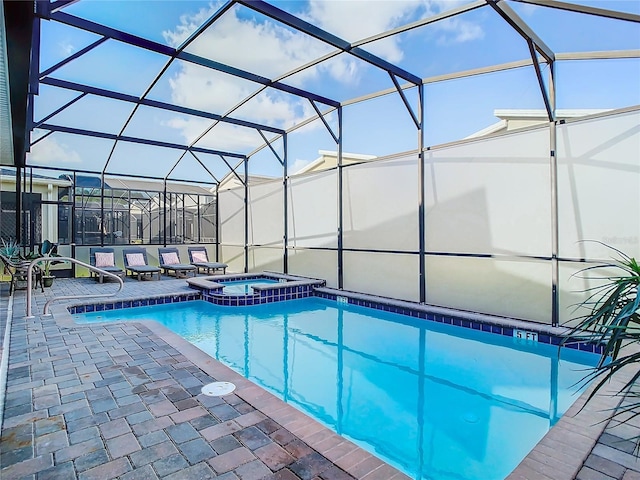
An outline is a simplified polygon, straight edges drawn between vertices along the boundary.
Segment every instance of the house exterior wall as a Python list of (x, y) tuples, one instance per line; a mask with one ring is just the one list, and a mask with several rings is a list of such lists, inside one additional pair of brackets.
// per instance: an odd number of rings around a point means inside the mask
[[(43, 204), (40, 209), (40, 213), (41, 231), (35, 240), (39, 244), (44, 240), (47, 239), (55, 243), (58, 239), (58, 210), (56, 205), (51, 205)], [(40, 201), (58, 201), (58, 191), (59, 185), (40, 179), (34, 179), (28, 193), (32, 193), (38, 197)], [(5, 192), (16, 192), (15, 178), (3, 175), (0, 178), (0, 191)], [(10, 220), (4, 219), (3, 223)]]

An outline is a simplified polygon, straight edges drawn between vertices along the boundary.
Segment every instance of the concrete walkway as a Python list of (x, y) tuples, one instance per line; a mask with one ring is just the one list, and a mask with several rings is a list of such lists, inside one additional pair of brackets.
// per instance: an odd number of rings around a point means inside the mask
[[(409, 478), (248, 381), (155, 322), (77, 325), (64, 315), (25, 317), (25, 290), (18, 291), (10, 303), (5, 289), (1, 299), (2, 327), (10, 308), (13, 314), (0, 453), (0, 479), (24, 479), (209, 479), (329, 480), (334, 479), (396, 480)], [(553, 479), (611, 479), (640, 480), (640, 464), (631, 453), (633, 444), (623, 439), (635, 434), (640, 423), (637, 419), (624, 426), (612, 421), (602, 434), (605, 399), (575, 416), (581, 401), (550, 432), (509, 478), (538, 480)], [(53, 288), (34, 293), (34, 312), (41, 312), (46, 299), (63, 295), (115, 291), (115, 284), (100, 285), (90, 279), (57, 280)], [(160, 281), (127, 281), (120, 298), (135, 298), (191, 292), (183, 280), (164, 279)], [(203, 385), (215, 380), (231, 381), (238, 386), (234, 394), (222, 397), (206, 397), (199, 392)]]

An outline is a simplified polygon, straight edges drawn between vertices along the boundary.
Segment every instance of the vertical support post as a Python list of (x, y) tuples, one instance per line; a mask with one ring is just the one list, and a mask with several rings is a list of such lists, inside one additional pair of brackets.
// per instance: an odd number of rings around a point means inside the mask
[(249, 222), (248, 203), (248, 159), (246, 156), (244, 159), (244, 227), (244, 273), (248, 273), (248, 264), (249, 262), (248, 249), (249, 231), (248, 226)]
[(100, 245), (104, 247), (104, 232), (105, 228), (104, 205), (104, 197), (105, 189), (104, 174), (103, 170), (100, 177), (101, 186), (100, 191), (101, 191), (100, 212), (101, 225), (100, 226)]
[[(34, 123), (34, 97), (39, 94), (40, 55), (41, 45), (41, 18), (49, 18), (50, 12), (50, 1), (35, 1), (36, 14), (33, 19), (33, 25), (31, 35), (31, 52), (29, 70), (29, 83), (27, 101), (27, 127), (25, 134), (24, 143), (26, 147), (26, 151), (30, 151), (30, 132), (32, 131)], [(24, 158), (20, 160), (16, 159), (16, 162), (20, 161), (24, 166), (26, 159)]]
[(109, 232), (108, 244), (113, 246), (114, 242), (115, 235), (114, 233), (116, 229), (116, 212), (114, 204), (114, 189), (110, 189), (110, 219), (108, 232)]
[(339, 106), (337, 111), (338, 113), (338, 142), (337, 163), (338, 185), (338, 213), (337, 262), (338, 289), (344, 289), (344, 274), (343, 251), (343, 152), (342, 117), (342, 106)]
[(168, 206), (168, 241), (169, 242), (165, 241), (165, 245), (175, 243), (174, 240), (177, 223), (174, 226), (174, 220), (173, 215), (174, 211), (173, 206), (173, 202), (174, 194), (170, 193), (166, 193), (168, 200), (166, 203)]
[(197, 238), (197, 242), (201, 244), (201, 228), (202, 224), (201, 219), (201, 211), (200, 202), (201, 196), (199, 193), (196, 197), (196, 210), (197, 214), (196, 219), (196, 225), (198, 234)]
[[(131, 227), (131, 190), (127, 190), (127, 220), (128, 230), (127, 241), (127, 245), (131, 245), (131, 232), (132, 228)], [(137, 221), (136, 223), (136, 232), (137, 230)]]
[(21, 180), (23, 167), (19, 166), (16, 166), (15, 180), (16, 186), (16, 211), (15, 215), (16, 227), (16, 242), (21, 245), (22, 243), (22, 220), (23, 210), (24, 206), (22, 196), (22, 185)]
[(558, 171), (557, 158), (557, 128), (555, 120), (556, 99), (555, 90), (555, 78), (554, 71), (555, 64), (551, 62), (549, 70), (549, 94), (553, 117), (550, 121), (550, 164), (551, 210), (551, 251), (552, 283), (551, 301), (552, 303), (552, 316), (551, 320), (552, 326), (559, 326), (559, 265), (558, 261), (559, 251), (559, 221), (558, 196), (558, 184), (557, 175)]
[(71, 223), (70, 234), (71, 238), (70, 239), (71, 244), (75, 247), (76, 243), (76, 237), (77, 233), (76, 224), (76, 184), (77, 180), (76, 176), (76, 172), (74, 170), (73, 175), (73, 182), (70, 188), (69, 198), (71, 202), (71, 209), (69, 222)]
[(186, 222), (185, 198), (185, 193), (181, 194), (182, 202), (182, 228), (181, 243), (185, 244), (185, 238), (187, 233)]
[[(35, 237), (36, 225), (37, 219), (35, 213), (36, 213), (33, 198), (33, 168), (28, 168), (29, 176), (29, 201), (28, 203), (30, 211), (29, 220), (29, 243), (28, 245), (31, 251), (32, 251), (35, 244)], [(40, 204), (40, 213), (42, 216), (42, 204)], [(25, 168), (25, 176), (27, 170)]]
[(215, 199), (215, 238), (216, 258), (216, 262), (219, 262), (220, 238), (221, 231), (220, 227), (219, 214), (220, 213), (219, 206), (219, 184), (216, 184)]
[(286, 274), (288, 273), (288, 198), (288, 190), (287, 186), (288, 180), (288, 173), (287, 136), (286, 132), (283, 136), (283, 147), (284, 151), (283, 168), (283, 273)]
[(38, 95), (39, 91), (40, 53), (41, 35), (40, 36), (41, 26), (41, 20), (40, 15), (44, 15), (49, 16), (49, 2), (37, 1), (35, 3), (36, 14), (33, 19), (33, 26), (31, 34), (32, 38), (31, 49), (30, 67), (29, 72), (29, 92), (30, 96), (34, 95)]
[(418, 131), (418, 147), (419, 151), (418, 168), (419, 193), (418, 206), (418, 213), (419, 255), (419, 295), (420, 303), (426, 303), (426, 266), (425, 253), (426, 249), (425, 240), (425, 177), (424, 138), (424, 119), (425, 115), (424, 100), (424, 86), (422, 83), (418, 88), (418, 99), (419, 117), (420, 121)]
[(165, 178), (163, 182), (163, 242), (163, 246), (166, 247), (167, 245), (167, 183)]

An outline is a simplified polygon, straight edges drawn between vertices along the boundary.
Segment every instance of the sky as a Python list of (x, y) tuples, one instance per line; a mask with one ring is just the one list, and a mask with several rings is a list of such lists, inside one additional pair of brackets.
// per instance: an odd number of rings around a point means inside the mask
[[(109, 40), (51, 73), (49, 77), (155, 100), (287, 130), (315, 115), (314, 106), (305, 99), (179, 59), (168, 63), (165, 56)], [(341, 52), (317, 39), (269, 19), (248, 8), (236, 5), (219, 17), (184, 48), (186, 52), (341, 102), (394, 87), (390, 75), (354, 56)], [(458, 16), (362, 45), (362, 49), (423, 79), (530, 58), (528, 46), (489, 5)], [(265, 141), (258, 131), (191, 115), (142, 106), (134, 110), (134, 104), (87, 95), (48, 119), (47, 123), (243, 154), (253, 154)], [(495, 109), (544, 109), (544, 105), (533, 67), (529, 67), (443, 82), (429, 83), (425, 86), (425, 141), (430, 147), (464, 138), (496, 122)], [(34, 143), (27, 164), (100, 171), (107, 162), (107, 172), (162, 176), (172, 171), (172, 177), (197, 180), (211, 172), (219, 181), (230, 169), (215, 154), (185, 154), (177, 150), (106, 140), (58, 132)], [(302, 1), (272, 1), (273, 5), (350, 43), (468, 4), (468, 0), (367, 1), (363, 0), (308, 0)], [(176, 49), (221, 8), (223, 2), (158, 0), (150, 1), (81, 0), (63, 9), (67, 14), (96, 22)], [(595, 109), (618, 108), (640, 104), (640, 59), (558, 62), (556, 71), (558, 109)], [(506, 2), (555, 53), (640, 49), (640, 25), (512, 2)], [(343, 151), (380, 156), (417, 148), (417, 128), (400, 96), (395, 94), (343, 107)], [(99, 39), (98, 35), (52, 21), (42, 21), (40, 72)], [(318, 120), (288, 134), (286, 156), (290, 173), (317, 159), (319, 150), (336, 150), (336, 143), (324, 124)], [(43, 84), (34, 104), (36, 123), (78, 97), (79, 93)], [(250, 173), (281, 176), (281, 165), (270, 149), (264, 148), (251, 159)], [(574, 1), (574, 3), (640, 14), (640, 3), (635, 0)], [(407, 90), (407, 102), (417, 112), (417, 88)], [(323, 55), (329, 56), (324, 62), (296, 73), (298, 68)], [(338, 132), (336, 112), (325, 117), (334, 134)], [(280, 158), (285, 158), (284, 142), (278, 139), (273, 145)], [(42, 129), (34, 131), (32, 143), (45, 133)], [(321, 112), (329, 110), (327, 105), (316, 103)], [(548, 67), (543, 65), (543, 76), (547, 79)], [(275, 134), (263, 133), (270, 140)]]

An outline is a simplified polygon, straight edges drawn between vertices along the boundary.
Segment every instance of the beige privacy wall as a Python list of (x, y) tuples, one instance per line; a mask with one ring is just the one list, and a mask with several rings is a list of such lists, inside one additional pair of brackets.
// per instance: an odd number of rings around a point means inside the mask
[[(552, 128), (546, 124), (538, 127), (431, 149), (425, 152), (425, 282), (427, 303), (550, 323), (552, 306), (554, 210), (550, 155), (553, 143)], [(576, 315), (570, 306), (584, 297), (578, 292), (590, 283), (575, 278), (574, 273), (587, 264), (578, 260), (596, 261), (610, 258), (610, 251), (596, 243), (581, 243), (580, 240), (599, 240), (640, 258), (640, 109), (557, 125), (558, 209), (560, 318), (563, 323)], [(420, 292), (419, 229), (419, 172), (417, 154), (343, 167), (343, 286), (348, 290), (418, 301)], [(291, 177), (288, 181), (288, 260), (290, 273), (323, 278), (332, 286), (338, 286), (338, 175), (336, 169)], [(249, 187), (249, 270), (283, 269), (283, 188), (281, 179)], [(221, 250), (225, 261), (237, 272), (244, 268), (244, 231), (243, 188), (220, 193)]]
[[(558, 158), (559, 218), (560, 257), (567, 259), (598, 259), (607, 261), (617, 255), (614, 251), (598, 242), (602, 242), (640, 260), (640, 111), (636, 111), (558, 126), (557, 134)], [(578, 272), (585, 268), (585, 264), (566, 261), (560, 264), (560, 313), (566, 319), (575, 318), (574, 305), (586, 297), (580, 292), (598, 285), (594, 279), (586, 279)]]
[[(525, 256), (551, 257), (551, 207), (548, 128), (541, 128), (472, 142), (426, 152), (425, 169), (426, 201), (426, 251), (430, 253), (426, 259), (427, 303), (546, 322), (551, 320), (551, 271), (547, 261), (520, 261)], [(454, 254), (472, 254), (492, 257), (462, 256)]]
[[(415, 254), (419, 250), (418, 233), (418, 170), (417, 153), (408, 158), (382, 161), (351, 166), (344, 169), (344, 248), (348, 250), (344, 255), (344, 289), (358, 291), (419, 302), (419, 257)], [(349, 251), (353, 250), (384, 250), (392, 253)]]
[(558, 126), (557, 135), (559, 206), (560, 256), (567, 258), (610, 258), (612, 251), (594, 241), (603, 242), (621, 250), (634, 257), (640, 258), (640, 110), (619, 115), (594, 119)]
[(243, 272), (245, 263), (244, 250), (245, 241), (244, 234), (245, 217), (244, 198), (244, 188), (235, 189), (220, 191), (218, 194), (220, 238), (220, 245), (221, 261), (228, 264), (228, 272)]
[(325, 279), (329, 287), (338, 287), (337, 272), (337, 255), (338, 207), (337, 171), (335, 169), (317, 173), (291, 177), (288, 183), (289, 205), (288, 203), (289, 269), (290, 273)]

